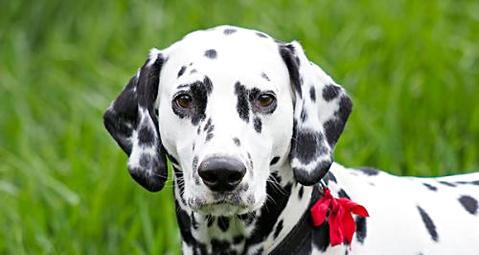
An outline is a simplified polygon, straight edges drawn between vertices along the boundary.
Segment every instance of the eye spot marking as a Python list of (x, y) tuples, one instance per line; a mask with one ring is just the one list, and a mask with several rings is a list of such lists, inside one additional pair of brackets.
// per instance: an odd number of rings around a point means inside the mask
[(247, 124), (249, 121), (249, 109), (250, 111), (248, 100), (247, 102), (248, 94), (248, 93), (245, 87), (238, 81), (235, 85), (235, 93), (237, 96), (237, 111), (239, 115), (239, 117), (245, 121)]
[(262, 129), (262, 122), (260, 118), (259, 117), (255, 117), (253, 121), (254, 123), (254, 128), (256, 132), (261, 133)]
[(177, 78), (181, 77), (184, 73), (186, 69), (186, 66), (182, 66), (178, 73)]
[(262, 72), (261, 75), (261, 77), (268, 81), (270, 81), (270, 79), (266, 73)]
[(240, 139), (236, 137), (234, 138), (233, 139), (234, 143), (238, 146), (242, 145), (241, 144), (240, 140), (238, 140)]
[(206, 50), (204, 55), (208, 58), (213, 59), (215, 59), (217, 57), (217, 53), (216, 50), (212, 49), (208, 49), (210, 50)]
[(271, 160), (270, 165), (274, 165), (275, 164), (279, 161), (280, 157), (278, 156), (275, 157)]

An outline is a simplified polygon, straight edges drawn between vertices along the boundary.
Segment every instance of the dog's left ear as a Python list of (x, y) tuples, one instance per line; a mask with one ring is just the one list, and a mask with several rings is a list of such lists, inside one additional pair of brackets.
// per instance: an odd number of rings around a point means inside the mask
[(291, 142), (290, 163), (297, 181), (304, 185), (313, 185), (319, 182), (328, 171), (333, 161), (333, 149), (344, 127), (352, 108), (352, 102), (342, 87), (337, 84), (318, 66), (307, 59), (300, 44), (294, 41), (288, 44), (280, 44), (279, 51), (288, 69), (294, 93), (294, 128)]
[(157, 98), (159, 82), (160, 72), (165, 59), (162, 53), (156, 49), (152, 49), (147, 60), (135, 76), (133, 76), (121, 93), (104, 114), (104, 124), (107, 130), (129, 157), (128, 162), (128, 169), (133, 179), (149, 191), (158, 191), (162, 189), (167, 178), (166, 154), (162, 145), (158, 125), (158, 119), (156, 115)]

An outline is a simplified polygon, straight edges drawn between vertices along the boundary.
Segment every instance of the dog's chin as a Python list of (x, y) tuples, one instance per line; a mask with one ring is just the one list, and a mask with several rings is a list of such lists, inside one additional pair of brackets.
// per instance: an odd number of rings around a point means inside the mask
[(260, 209), (265, 201), (262, 198), (260, 201), (252, 199), (248, 199), (248, 201), (244, 201), (236, 199), (232, 200), (228, 199), (224, 199), (213, 201), (206, 201), (198, 199), (191, 200), (196, 202), (188, 204), (192, 210), (200, 214), (206, 215), (219, 216), (227, 216), (242, 215), (250, 213)]
[(227, 202), (217, 202), (213, 203), (206, 203), (198, 207), (195, 211), (196, 211), (201, 214), (207, 215), (218, 216), (231, 216), (245, 214), (250, 212), (254, 209), (253, 208), (249, 206), (241, 204), (235, 204)]

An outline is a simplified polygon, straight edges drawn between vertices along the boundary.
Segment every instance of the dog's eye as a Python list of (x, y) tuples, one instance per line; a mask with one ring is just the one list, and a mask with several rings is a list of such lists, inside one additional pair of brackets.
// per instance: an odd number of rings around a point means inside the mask
[(190, 95), (186, 94), (181, 94), (177, 96), (176, 96), (174, 100), (177, 105), (178, 106), (182, 108), (190, 108), (192, 104), (192, 97)]
[(261, 107), (267, 107), (271, 105), (276, 99), (275, 99), (274, 95), (273, 95), (269, 93), (264, 93), (259, 95), (256, 100), (257, 101), (257, 105)]

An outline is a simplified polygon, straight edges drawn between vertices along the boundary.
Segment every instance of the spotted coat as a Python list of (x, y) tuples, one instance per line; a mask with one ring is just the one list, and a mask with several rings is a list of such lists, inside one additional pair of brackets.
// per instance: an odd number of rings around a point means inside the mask
[[(346, 168), (333, 161), (333, 150), (352, 110), (352, 103), (345, 90), (308, 58), (299, 42), (286, 43), (278, 41), (263, 32), (231, 26), (220, 26), (211, 29), (192, 32), (166, 49), (152, 49), (146, 61), (107, 110), (104, 116), (105, 127), (128, 156), (128, 170), (135, 181), (150, 191), (162, 190), (167, 178), (167, 158), (173, 167), (174, 193), (178, 224), (181, 233), (183, 254), (438, 254), (476, 254), (479, 249), (479, 214), (478, 209), (479, 189), (479, 173), (437, 178), (398, 177), (370, 168)], [(367, 218), (355, 217), (356, 229), (352, 243), (331, 247), (329, 240), (329, 225), (325, 223), (317, 228), (309, 224), (309, 209), (321, 196), (320, 181), (324, 182), (335, 197), (346, 197), (366, 207), (371, 215)], [(291, 234), (304, 225), (299, 236), (298, 243), (291, 243)]]

